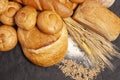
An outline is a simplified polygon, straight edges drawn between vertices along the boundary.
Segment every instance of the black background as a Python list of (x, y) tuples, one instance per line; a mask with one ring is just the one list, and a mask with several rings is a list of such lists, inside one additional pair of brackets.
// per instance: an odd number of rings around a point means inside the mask
[[(65, 77), (63, 73), (59, 70), (57, 66), (48, 67), (48, 68), (39, 67), (33, 64), (27, 60), (23, 54), (23, 53), (20, 46), (19, 45), (18, 43), (17, 46), (12, 50), (8, 52), (0, 52), (0, 80), (73, 80), (69, 77)], [(114, 71), (108, 70), (110, 69), (105, 69), (105, 71), (101, 72), (98, 76), (96, 80), (120, 80), (120, 59), (113, 58), (115, 59), (112, 61), (116, 68)], [(117, 15), (120, 17), (120, 0), (116, 0), (116, 1), (112, 7), (109, 9), (111, 10)], [(120, 37), (118, 37), (113, 43), (118, 46), (119, 49), (120, 47)]]

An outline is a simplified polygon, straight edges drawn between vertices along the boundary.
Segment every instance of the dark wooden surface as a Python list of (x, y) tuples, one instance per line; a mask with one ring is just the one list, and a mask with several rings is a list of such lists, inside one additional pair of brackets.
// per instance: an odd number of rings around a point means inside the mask
[[(46, 68), (44, 68), (36, 66), (27, 60), (23, 54), (23, 53), (20, 46), (19, 47), (19, 43), (14, 49), (8, 52), (0, 52), (0, 80), (72, 80), (71, 78), (67, 77), (66, 78), (62, 72), (57, 68), (59, 67), (54, 66)], [(120, 80), (120, 59), (116, 59), (116, 58), (112, 61), (116, 68), (114, 71), (108, 70), (110, 69), (105, 69), (105, 71), (101, 72), (98, 76), (96, 80)], [(120, 16), (120, 0), (116, 0), (116, 1), (112, 7), (109, 9), (112, 10), (116, 15)], [(120, 48), (120, 37), (117, 37), (119, 38), (115, 41), (113, 43)]]

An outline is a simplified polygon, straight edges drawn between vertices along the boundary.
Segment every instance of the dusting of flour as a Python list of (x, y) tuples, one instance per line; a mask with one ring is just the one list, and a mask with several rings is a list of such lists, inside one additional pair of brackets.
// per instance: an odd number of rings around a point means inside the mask
[(92, 65), (90, 61), (84, 51), (81, 50), (77, 44), (77, 42), (76, 44), (70, 36), (68, 38), (68, 50), (66, 56), (61, 62), (61, 63), (58, 64), (58, 66), (65, 75), (65, 76), (69, 76), (74, 79), (77, 80), (94, 80), (97, 75), (103, 70), (104, 70), (104, 63), (101, 63), (101, 65), (94, 67), (92, 67)]

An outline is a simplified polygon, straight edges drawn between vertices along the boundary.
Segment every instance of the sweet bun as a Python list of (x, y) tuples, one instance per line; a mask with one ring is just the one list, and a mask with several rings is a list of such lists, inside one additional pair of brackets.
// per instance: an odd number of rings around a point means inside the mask
[(53, 42), (53, 43), (46, 46), (42, 47), (38, 49), (30, 49), (23, 47), (22, 47), (24, 54), (30, 61), (39, 66), (41, 66), (46, 67), (51, 66), (61, 61), (64, 57), (66, 53), (68, 45), (68, 37), (66, 27), (65, 25), (62, 29), (61, 35), (57, 41)]
[(0, 26), (0, 51), (8, 51), (12, 49), (16, 46), (17, 42), (17, 35), (16, 31), (13, 27), (5, 25), (1, 25), (3, 26)]
[(24, 7), (19, 10), (18, 11), (16, 15), (15, 16), (15, 21), (17, 25), (18, 26), (23, 29), (28, 30), (32, 29), (35, 25), (36, 23), (37, 12), (35, 8), (28, 6), (26, 6)]
[(43, 32), (49, 34), (54, 34), (58, 32), (62, 29), (63, 25), (63, 22), (60, 16), (54, 12), (52, 11), (45, 11), (41, 12), (38, 16), (37, 23), (39, 29)]
[(4, 12), (7, 8), (8, 4), (8, 0), (0, 0), (0, 14)]
[(5, 12), (2, 13), (0, 17), (0, 21), (4, 24), (8, 25), (12, 25), (11, 26), (15, 24), (14, 17), (16, 13), (21, 7), (21, 5), (16, 2), (8, 2), (8, 6)]

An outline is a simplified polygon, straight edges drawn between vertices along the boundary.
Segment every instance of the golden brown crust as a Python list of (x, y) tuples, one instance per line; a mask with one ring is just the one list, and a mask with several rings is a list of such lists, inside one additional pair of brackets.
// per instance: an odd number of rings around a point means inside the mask
[(1, 22), (6, 25), (11, 25), (11, 26), (15, 24), (14, 19), (14, 17), (16, 13), (21, 7), (21, 5), (16, 2), (8, 2), (8, 6), (6, 11), (1, 14), (0, 19)]
[(0, 26), (0, 51), (8, 51), (12, 49), (16, 46), (17, 42), (17, 35), (16, 31), (13, 27), (5, 25), (1, 25), (3, 26)]
[(53, 34), (57, 33), (61, 30), (63, 26), (63, 22), (60, 16), (54, 12), (52, 11), (44, 11), (42, 12), (38, 15), (37, 22), (38, 27), (40, 30), (41, 31), (48, 34)]
[(28, 6), (24, 6), (26, 7), (21, 8), (17, 13), (15, 16), (15, 21), (17, 25), (18, 26), (23, 29), (28, 30), (32, 29), (35, 25), (36, 23), (37, 12), (35, 8)]
[(69, 0), (58, 0), (58, 1), (67, 7), (71, 9), (75, 9), (77, 5), (77, 3), (73, 2), (72, 2)]
[(8, 0), (0, 0), (0, 14), (4, 12), (7, 8), (8, 2)]
[(120, 32), (120, 21), (119, 17), (118, 17), (113, 13), (105, 7), (103, 6), (99, 3), (93, 0), (87, 0), (80, 6), (79, 7), (75, 13), (73, 17), (73, 18), (79, 22), (81, 22), (79, 18), (82, 18), (87, 21), (93, 25), (95, 26), (87, 26), (88, 28), (92, 28), (93, 30), (97, 32), (101, 35), (108, 39), (110, 41), (111, 41), (115, 40), (118, 36)]
[[(67, 5), (62, 2), (61, 2), (58, 0), (49, 0), (49, 3), (48, 0), (41, 0), (40, 2), (42, 6), (42, 9), (45, 10), (50, 10), (54, 11), (62, 17), (65, 18), (63, 17), (68, 17), (72, 15), (73, 13), (73, 6), (71, 7), (70, 3), (69, 5), (67, 4)], [(69, 2), (65, 2), (67, 3)]]
[(22, 3), (22, 0), (12, 0), (20, 3)]
[(18, 31), (18, 38), (22, 46), (23, 46), (30, 49), (37, 49), (45, 46), (50, 44), (54, 42), (59, 38), (60, 34), (60, 33), (52, 35), (46, 34), (40, 31), (35, 27), (30, 30), (27, 30), (29, 31), (19, 28), (18, 29), (17, 33)]
[(76, 3), (82, 3), (86, 0), (69, 0)]
[(74, 3), (68, 0), (48, 0), (50, 1), (46, 0), (20, 0), (22, 1), (18, 0), (13, 0), (16, 1), (17, 1), (25, 5), (31, 6), (39, 10), (43, 10), (41, 11), (47, 10), (51, 10), (57, 13), (62, 17), (68, 17), (72, 15), (73, 14), (73, 10), (77, 5), (77, 3)]
[(65, 25), (62, 29), (62, 32), (60, 38), (55, 42), (50, 45), (37, 49), (28, 49), (24, 47), (22, 47), (23, 49), (24, 55), (32, 62), (37, 65), (46, 67), (51, 66), (61, 61), (65, 55), (66, 54), (68, 42), (66, 41), (68, 41), (68, 37), (66, 27)]
[(40, 3), (40, 1), (38, 0), (12, 0), (18, 2), (24, 5), (31, 6), (37, 9), (42, 10)]

